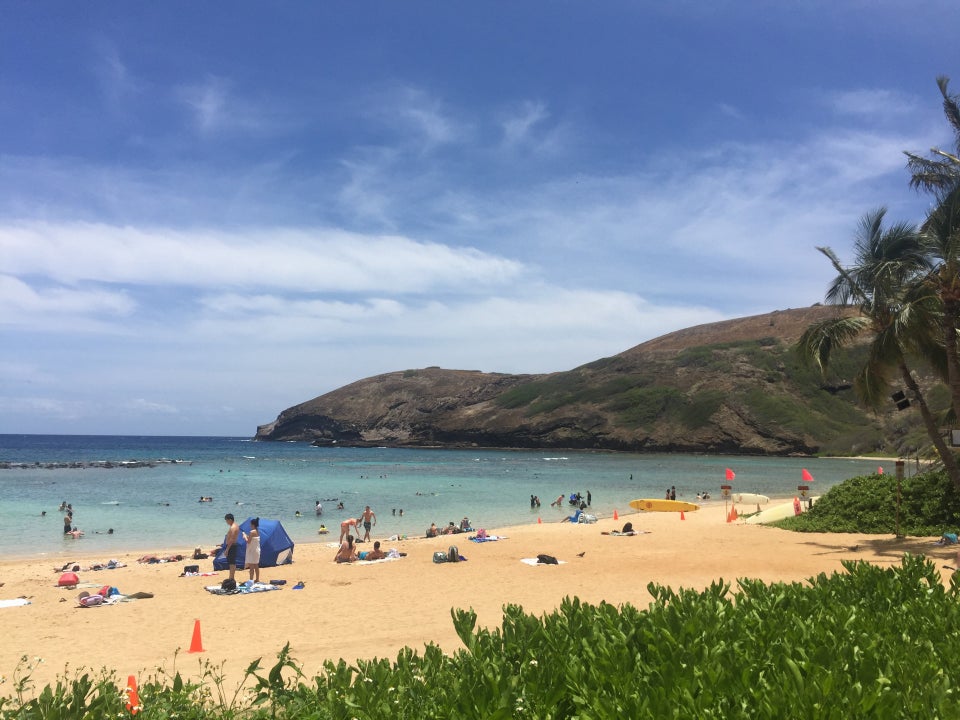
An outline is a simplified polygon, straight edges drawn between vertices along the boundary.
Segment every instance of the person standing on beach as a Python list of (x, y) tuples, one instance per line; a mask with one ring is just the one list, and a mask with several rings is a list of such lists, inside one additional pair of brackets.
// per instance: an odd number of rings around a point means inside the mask
[(587, 506), (590, 507), (592, 503), (592, 496), (591, 491), (587, 490)]
[(359, 520), (354, 518), (348, 518), (341, 523), (341, 530), (340, 537), (338, 542), (343, 543), (345, 538), (349, 533), (351, 525), (356, 533), (359, 534), (358, 526)]
[(244, 533), (243, 536), (246, 543), (245, 562), (244, 561), (245, 568), (249, 570), (250, 581), (260, 582), (259, 571), (259, 567), (261, 548), (259, 529), (259, 516), (250, 520), (251, 529), (249, 533)]
[(225, 556), (227, 560), (229, 571), (229, 580), (235, 580), (236, 564), (236, 560), (238, 549), (238, 540), (240, 531), (239, 526), (235, 522), (234, 514), (228, 513), (223, 517), (228, 525), (228, 529), (224, 544), (225, 550)]
[(676, 490), (675, 486), (671, 486), (670, 495), (670, 500), (676, 500)]
[(376, 525), (376, 516), (368, 504), (361, 516), (364, 529), (364, 536), (362, 541), (366, 542), (370, 540), (370, 532), (372, 525)]

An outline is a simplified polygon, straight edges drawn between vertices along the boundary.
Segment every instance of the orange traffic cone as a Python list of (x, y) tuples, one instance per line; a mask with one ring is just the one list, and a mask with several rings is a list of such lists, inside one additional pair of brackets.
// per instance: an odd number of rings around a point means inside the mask
[(125, 706), (128, 711), (135, 715), (141, 708), (137, 688), (136, 679), (134, 675), (129, 675), (126, 691), (127, 697), (127, 702)]
[(201, 639), (200, 621), (197, 619), (194, 627), (191, 644), (189, 649), (189, 653), (193, 653), (204, 652)]
[(542, 524), (542, 519), (539, 515), (537, 521), (538, 524)]
[(733, 506), (728, 517), (728, 522), (732, 522), (736, 521), (739, 517), (735, 506)]
[(616, 509), (615, 509), (613, 513), (613, 518), (614, 520), (618, 520), (618, 513)]
[(685, 516), (684, 511), (681, 510), (680, 513), (680, 518), (681, 520), (685, 520)]

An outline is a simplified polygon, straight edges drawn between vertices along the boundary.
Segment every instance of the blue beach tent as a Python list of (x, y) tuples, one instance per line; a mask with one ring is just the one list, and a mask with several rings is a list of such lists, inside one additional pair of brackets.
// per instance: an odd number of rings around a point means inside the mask
[[(259, 527), (261, 550), (260, 567), (263, 568), (292, 563), (294, 543), (285, 530), (279, 520), (260, 518)], [(238, 540), (237, 560), (236, 567), (243, 569), (246, 549), (246, 543), (243, 538), (243, 533), (248, 533), (251, 527), (250, 522), (251, 518), (247, 518), (240, 526), (241, 533)], [(216, 554), (213, 561), (213, 570), (227, 570), (228, 566), (225, 554), (225, 546), (221, 545)]]

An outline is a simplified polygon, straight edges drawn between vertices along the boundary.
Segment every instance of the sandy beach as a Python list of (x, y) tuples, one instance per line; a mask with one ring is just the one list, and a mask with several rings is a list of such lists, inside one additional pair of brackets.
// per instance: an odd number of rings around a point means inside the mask
[[(248, 663), (261, 656), (268, 667), (286, 641), (306, 674), (315, 674), (326, 659), (393, 658), (404, 645), (418, 650), (433, 642), (450, 653), (460, 647), (451, 619), (450, 608), (474, 608), (482, 625), (498, 626), (504, 604), (517, 604), (537, 615), (553, 610), (567, 595), (591, 603), (631, 604), (643, 608), (650, 602), (647, 583), (701, 589), (720, 579), (733, 583), (742, 577), (791, 582), (839, 570), (843, 560), (861, 560), (886, 566), (898, 563), (904, 553), (925, 554), (941, 566), (955, 563), (956, 549), (934, 545), (932, 538), (794, 533), (757, 525), (727, 523), (723, 503), (680, 516), (670, 513), (611, 512), (594, 524), (545, 523), (489, 530), (506, 538), (477, 545), (462, 535), (392, 542), (381, 539), (385, 548), (394, 547), (408, 555), (398, 560), (367, 564), (334, 564), (336, 535), (295, 547), (295, 564), (262, 570), (261, 580), (287, 579), (280, 591), (219, 597), (204, 590), (228, 576), (180, 577), (184, 566), (198, 561), (203, 572), (212, 569), (210, 560), (139, 565), (140, 553), (102, 557), (55, 557), (5, 560), (0, 565), (0, 601), (25, 597), (31, 604), (0, 608), (0, 672), (7, 680), (0, 694), (9, 694), (12, 675), (21, 656), (43, 659), (31, 673), (40, 686), (78, 668), (115, 670), (118, 676), (151, 674), (158, 668), (197, 677), (204, 662), (223, 664), (228, 683), (239, 682)], [(87, 584), (97, 587), (110, 584), (125, 594), (152, 593), (154, 597), (93, 608), (78, 607), (77, 597)], [(58, 588), (59, 568), (68, 561), (84, 568), (112, 559), (127, 564), (120, 569), (78, 572), (81, 588)], [(455, 543), (467, 562), (435, 565), (432, 555)], [(520, 561), (544, 553), (566, 562), (556, 566), (531, 566)], [(619, 528), (627, 521), (646, 533), (629, 537), (602, 534)], [(204, 653), (188, 653), (198, 619)], [(155, 555), (190, 554), (194, 547), (157, 547)], [(299, 580), (305, 584), (302, 590), (291, 589)]]

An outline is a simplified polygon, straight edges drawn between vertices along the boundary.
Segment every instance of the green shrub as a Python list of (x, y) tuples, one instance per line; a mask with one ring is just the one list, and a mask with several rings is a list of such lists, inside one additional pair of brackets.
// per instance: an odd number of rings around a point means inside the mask
[[(789, 530), (812, 532), (848, 532), (893, 534), (897, 527), (897, 480), (893, 474), (885, 473), (852, 478), (828, 490), (810, 510), (775, 524)], [(944, 471), (918, 474), (900, 482), (899, 525), (901, 534), (920, 536), (939, 536), (945, 532), (957, 532), (960, 527), (960, 494)]]
[[(285, 647), (267, 672), (252, 662), (237, 694), (225, 696), (223, 678), (211, 669), (202, 683), (187, 684), (177, 674), (165, 684), (149, 681), (141, 688), (142, 710), (137, 719), (170, 718), (448, 719), (697, 718), (736, 719), (825, 718), (947, 718), (959, 716), (960, 607), (957, 574), (945, 588), (934, 563), (907, 555), (896, 568), (844, 562), (844, 572), (818, 575), (807, 583), (771, 583), (740, 579), (735, 590), (722, 580), (701, 591), (646, 586), (653, 600), (646, 609), (585, 604), (567, 597), (555, 611), (536, 618), (514, 605), (506, 606), (500, 628), (477, 628), (475, 612), (454, 609), (451, 616), (464, 648), (448, 656), (431, 644), (421, 654), (406, 647), (394, 661), (327, 662), (318, 677), (305, 678)], [(126, 717), (123, 695), (109, 676), (95, 682), (85, 675), (43, 689), (35, 699), (21, 695), (0, 699), (0, 719)]]

